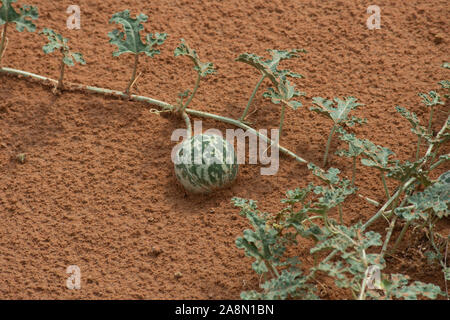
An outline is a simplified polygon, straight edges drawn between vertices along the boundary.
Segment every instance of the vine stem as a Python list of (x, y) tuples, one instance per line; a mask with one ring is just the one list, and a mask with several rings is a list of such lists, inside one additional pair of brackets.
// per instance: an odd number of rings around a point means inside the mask
[(334, 124), (332, 128), (328, 137), (327, 144), (326, 143), (326, 148), (324, 156), (323, 165), (325, 167), (327, 163), (327, 161), (329, 150), (331, 144), (332, 138), (336, 129), (337, 129), (337, 124)]
[(199, 72), (196, 80), (194, 89), (192, 93), (186, 103), (181, 110), (183, 113), (184, 111), (190, 103), (195, 95), (199, 87), (200, 82), (201, 78), (201, 76)]
[(125, 91), (125, 94), (129, 95), (131, 88), (134, 83), (134, 82), (136, 75), (139, 58), (139, 54), (135, 54), (134, 64), (133, 69), (132, 75), (128, 85)]
[(259, 88), (266, 77), (266, 74), (263, 74), (261, 78), (260, 78), (251, 95), (247, 103), (247, 105), (242, 115), (239, 119), (239, 121), (244, 121), (244, 120), (248, 113), (249, 109), (256, 94)]
[(4, 25), (2, 32), (1, 40), (0, 45), (0, 66), (1, 64), (1, 63), (5, 47), (6, 34), (7, 32), (8, 23), (7, 21)]
[[(309, 162), (291, 151), (279, 145), (279, 144), (245, 124), (237, 120), (209, 113), (186, 108), (185, 112), (190, 115), (211, 119), (229, 124), (247, 130), (262, 139), (269, 144), (276, 146), (279, 150), (281, 152), (291, 157), (302, 164), (308, 164)], [(167, 103), (149, 97), (134, 95), (128, 95), (120, 91), (84, 85), (80, 84), (66, 83), (66, 90), (78, 91), (83, 90), (108, 96), (114, 96), (134, 101), (143, 102), (160, 107), (164, 110), (169, 110), (174, 111), (178, 108)], [(57, 84), (57, 81), (53, 79), (24, 71), (5, 67), (0, 69), (0, 73), (5, 73), (17, 76), (23, 76), (41, 81), (45, 84), (46, 83)]]

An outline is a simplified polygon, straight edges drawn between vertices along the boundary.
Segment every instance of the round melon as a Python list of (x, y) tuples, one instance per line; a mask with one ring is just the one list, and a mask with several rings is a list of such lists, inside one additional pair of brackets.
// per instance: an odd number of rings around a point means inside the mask
[(237, 158), (233, 147), (229, 142), (218, 135), (210, 134), (200, 134), (192, 137), (182, 142), (176, 147), (174, 160), (176, 177), (186, 190), (192, 193), (208, 193), (227, 186), (231, 184), (237, 176), (238, 170)]

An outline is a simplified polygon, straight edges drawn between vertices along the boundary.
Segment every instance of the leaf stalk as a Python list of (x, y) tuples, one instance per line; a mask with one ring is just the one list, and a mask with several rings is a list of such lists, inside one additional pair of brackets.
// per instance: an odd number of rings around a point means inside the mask
[(193, 99), (199, 87), (200, 82), (201, 78), (201, 74), (199, 72), (196, 80), (194, 88), (192, 93), (181, 110), (181, 112), (185, 112), (184, 111), (188, 106)]
[(1, 66), (2, 58), (4, 53), (5, 47), (6, 36), (8, 24), (8, 22), (6, 22), (3, 27), (0, 45), (0, 64)]
[(328, 156), (329, 150), (331, 144), (332, 138), (336, 130), (338, 125), (336, 124), (334, 124), (332, 128), (328, 137), (327, 144), (326, 143), (326, 148), (323, 161), (323, 166), (325, 167), (327, 163)]
[(139, 58), (139, 54), (135, 54), (134, 57), (135, 55), (133, 70), (131, 78), (128, 85), (127, 86), (126, 91), (125, 89), (125, 94), (129, 95), (130, 93), (131, 88), (134, 83), (136, 76), (137, 69)]
[(244, 121), (246, 116), (247, 116), (249, 109), (259, 88), (264, 80), (267, 76), (266, 74), (263, 74), (259, 80), (252, 93), (247, 103), (247, 105), (242, 115), (239, 119), (240, 122)]

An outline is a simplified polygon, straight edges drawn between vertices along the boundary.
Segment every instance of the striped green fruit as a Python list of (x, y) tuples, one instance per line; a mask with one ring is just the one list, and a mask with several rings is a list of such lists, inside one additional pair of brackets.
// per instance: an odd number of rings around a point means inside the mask
[(212, 134), (200, 134), (186, 140), (179, 144), (176, 148), (174, 160), (176, 177), (186, 190), (192, 193), (208, 193), (227, 186), (231, 184), (237, 176), (238, 170), (237, 158), (233, 147), (228, 141), (224, 140), (221, 136)]

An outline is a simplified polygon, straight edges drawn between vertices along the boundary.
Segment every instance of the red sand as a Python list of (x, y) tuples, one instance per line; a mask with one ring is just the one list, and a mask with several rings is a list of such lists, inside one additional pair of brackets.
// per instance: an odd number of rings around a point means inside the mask
[[(180, 119), (150, 114), (147, 105), (89, 94), (67, 92), (55, 97), (48, 88), (22, 79), (0, 75), (0, 298), (5, 299), (144, 299), (209, 299), (238, 298), (241, 291), (258, 288), (258, 277), (251, 269), (251, 260), (235, 247), (234, 240), (249, 226), (229, 201), (234, 196), (258, 200), (262, 210), (272, 212), (281, 209), (280, 201), (286, 190), (304, 186), (313, 179), (307, 167), (283, 156), (276, 176), (259, 176), (259, 166), (243, 165), (236, 183), (230, 188), (212, 196), (187, 196), (176, 180), (169, 155), (174, 144), (169, 138), (174, 129), (184, 126)], [(107, 23), (112, 14), (126, 9), (149, 15), (146, 32), (167, 32), (170, 36), (155, 59), (141, 58), (138, 93), (174, 104), (179, 92), (192, 88), (195, 79), (189, 59), (173, 57), (173, 51), (183, 37), (207, 61), (213, 61), (219, 72), (203, 82), (190, 107), (238, 119), (259, 75), (248, 66), (233, 61), (240, 53), (250, 52), (263, 55), (266, 49), (305, 48), (308, 54), (282, 65), (305, 75), (306, 79), (295, 80), (299, 90), (307, 92), (303, 109), (288, 112), (281, 144), (313, 162), (320, 163), (331, 122), (307, 110), (313, 97), (355, 96), (366, 105), (354, 114), (368, 119), (368, 124), (354, 129), (358, 135), (391, 149), (403, 160), (413, 157), (416, 138), (410, 131), (409, 124), (395, 112), (395, 105), (406, 106), (425, 122), (429, 115), (416, 93), (438, 89), (437, 82), (450, 76), (440, 65), (449, 59), (449, 6), (446, 0), (376, 1), (382, 12), (380, 30), (368, 30), (366, 25), (368, 1), (275, 0), (271, 1), (130, 1), (116, 0), (94, 1), (80, 0), (82, 29), (67, 31), (65, 10), (73, 1), (24, 1), (39, 7), (38, 31), (47, 26), (68, 36), (72, 50), (84, 53), (88, 66), (68, 68), (66, 75), (68, 81), (121, 90), (125, 88), (131, 72), (132, 58), (126, 54), (114, 59), (111, 55), (116, 48), (108, 43), (107, 33), (117, 27)], [(36, 33), (13, 31), (9, 33), (9, 44), (3, 61), (6, 66), (58, 78), (58, 61), (56, 55), (45, 56), (41, 48), (46, 39)], [(389, 261), (392, 270), (410, 275), (413, 279), (432, 282), (444, 287), (440, 268), (428, 266), (424, 257), (416, 252), (426, 241), (408, 233), (409, 249)], [(280, 108), (261, 97), (262, 89), (254, 103), (257, 109), (248, 119), (257, 128), (274, 128), (278, 124)], [(357, 185), (360, 193), (382, 202), (385, 197), (376, 172), (358, 165)], [(376, 209), (358, 197), (352, 197), (344, 204), (345, 222), (350, 223), (368, 219)], [(65, 285), (68, 265), (79, 265), (82, 275), (81, 290), (68, 290)], [(331, 149), (331, 166), (341, 169), (344, 176), (350, 176), (352, 162), (332, 155), (341, 144), (336, 138)], [(351, 298), (348, 292), (334, 289), (326, 279), (327, 287), (320, 295), (327, 299)], [(311, 266), (310, 243), (303, 242), (296, 251), (306, 266)], [(433, 128), (438, 130), (448, 115), (448, 105), (436, 112)], [(224, 130), (230, 126), (209, 120), (202, 123), (204, 127)], [(17, 153), (26, 153), (26, 162), (22, 165), (15, 160)], [(384, 234), (387, 224), (381, 220), (374, 228)], [(439, 225), (444, 235), (450, 229), (447, 221)]]

